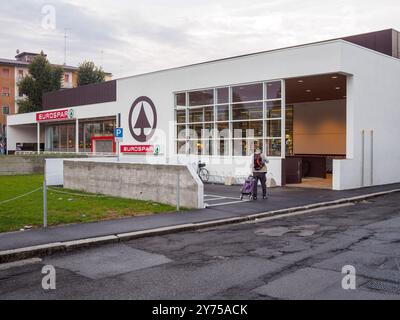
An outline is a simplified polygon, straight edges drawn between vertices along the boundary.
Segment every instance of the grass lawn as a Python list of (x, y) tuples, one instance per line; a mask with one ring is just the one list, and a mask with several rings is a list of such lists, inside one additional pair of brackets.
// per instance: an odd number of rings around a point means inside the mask
[[(130, 216), (144, 215), (157, 213), (175, 211), (174, 207), (168, 205), (147, 201), (133, 200), (96, 195), (70, 190), (60, 188), (50, 187), (47, 193), (48, 203), (48, 225), (54, 225), (87, 222), (113, 219)], [(43, 222), (43, 190), (40, 189), (28, 195), (8, 202), (3, 202), (39, 188), (43, 185), (43, 175), (21, 175), (19, 176), (0, 176), (0, 232), (19, 230), (25, 226), (40, 227)]]

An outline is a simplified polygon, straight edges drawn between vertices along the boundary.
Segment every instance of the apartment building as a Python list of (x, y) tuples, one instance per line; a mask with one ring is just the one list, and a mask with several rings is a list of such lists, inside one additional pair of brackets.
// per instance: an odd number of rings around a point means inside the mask
[[(19, 92), (18, 83), (23, 77), (29, 74), (28, 66), (39, 53), (21, 52), (16, 55), (14, 59), (8, 59), (0, 58), (0, 142), (4, 142), (6, 137), (6, 116), (18, 113), (18, 101), (25, 97)], [(64, 72), (62, 86), (64, 88), (73, 88), (77, 86), (77, 67), (73, 66), (63, 65)], [(106, 73), (106, 79), (111, 81), (111, 74)]]

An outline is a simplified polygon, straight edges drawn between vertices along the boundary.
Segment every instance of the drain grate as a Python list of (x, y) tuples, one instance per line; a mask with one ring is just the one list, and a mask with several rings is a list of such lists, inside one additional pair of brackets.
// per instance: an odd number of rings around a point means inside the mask
[(376, 280), (372, 280), (363, 285), (363, 287), (374, 290), (383, 291), (388, 293), (392, 293), (399, 294), (400, 292), (400, 284), (395, 283), (391, 282)]

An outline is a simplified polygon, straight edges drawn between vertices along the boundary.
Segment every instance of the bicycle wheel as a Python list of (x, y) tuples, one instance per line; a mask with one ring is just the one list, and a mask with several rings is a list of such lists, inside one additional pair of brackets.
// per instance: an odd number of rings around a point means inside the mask
[(201, 168), (200, 170), (200, 174), (199, 175), (202, 181), (204, 182), (208, 182), (209, 178), (209, 171), (206, 169), (205, 168)]

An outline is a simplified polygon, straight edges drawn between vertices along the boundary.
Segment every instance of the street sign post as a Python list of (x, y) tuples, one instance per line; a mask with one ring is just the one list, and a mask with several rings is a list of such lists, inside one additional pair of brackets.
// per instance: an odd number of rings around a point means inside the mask
[(114, 136), (117, 142), (118, 141), (122, 141), (123, 139), (123, 128), (115, 128), (114, 131)]
[(118, 162), (120, 159), (120, 142), (124, 141), (123, 140), (123, 128), (119, 127), (118, 127), (114, 129), (114, 135), (115, 141), (117, 145), (117, 156)]

